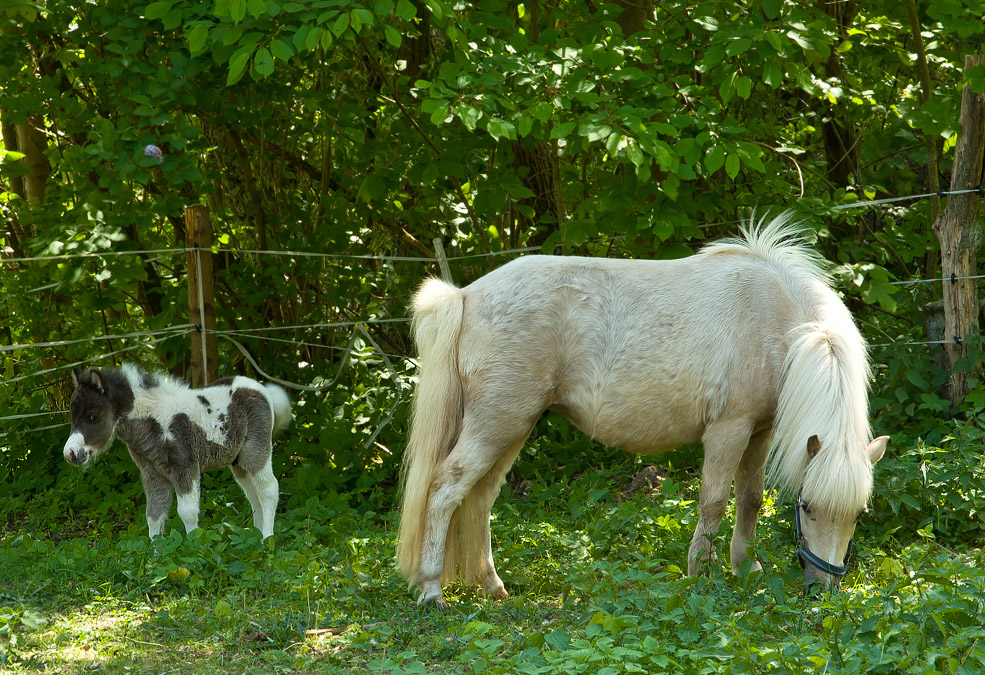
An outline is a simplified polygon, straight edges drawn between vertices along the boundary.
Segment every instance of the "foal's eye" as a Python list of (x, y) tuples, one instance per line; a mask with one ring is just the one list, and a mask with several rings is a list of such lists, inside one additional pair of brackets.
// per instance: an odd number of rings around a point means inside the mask
[(88, 421), (92, 423), (94, 423), (98, 421), (99, 417), (99, 412), (91, 412), (88, 416)]

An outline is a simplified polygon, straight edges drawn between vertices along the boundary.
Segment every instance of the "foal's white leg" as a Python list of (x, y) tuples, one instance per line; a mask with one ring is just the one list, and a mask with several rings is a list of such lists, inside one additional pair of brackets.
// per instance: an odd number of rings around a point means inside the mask
[(261, 531), (263, 530), (263, 513), (261, 504), (253, 478), (253, 476), (246, 471), (236, 466), (229, 466), (232, 472), (236, 481), (240, 486), (244, 492), (251, 506), (254, 526)]
[(148, 526), (149, 537), (153, 539), (160, 534), (167, 519), (173, 499), (173, 489), (169, 481), (162, 475), (152, 468), (141, 468), (141, 479), (147, 501), (145, 514)]
[[(763, 499), (766, 460), (769, 447), (769, 431), (753, 435), (738, 467), (735, 474), (735, 489), (736, 517), (730, 549), (730, 560), (733, 573), (738, 574), (741, 566), (748, 556), (747, 547), (755, 539), (757, 520)], [(760, 563), (754, 560), (749, 571), (757, 571), (762, 569)]]
[(750, 438), (751, 424), (745, 420), (730, 420), (723, 422), (715, 422), (708, 426), (702, 438), (704, 449), (704, 460), (699, 505), (699, 517), (689, 550), (688, 561), (688, 575), (700, 574), (707, 560), (712, 557), (710, 536), (716, 533), (725, 513), (731, 489), (732, 480)]
[(185, 527), (187, 534), (198, 527), (198, 520), (200, 508), (200, 479), (196, 479), (192, 481), (190, 491), (183, 493), (177, 492), (177, 507), (178, 513)]
[(279, 493), (279, 484), (272, 470), (271, 460), (269, 456), (263, 468), (251, 477), (260, 506), (261, 517), (258, 526), (264, 540), (273, 534), (273, 530)]

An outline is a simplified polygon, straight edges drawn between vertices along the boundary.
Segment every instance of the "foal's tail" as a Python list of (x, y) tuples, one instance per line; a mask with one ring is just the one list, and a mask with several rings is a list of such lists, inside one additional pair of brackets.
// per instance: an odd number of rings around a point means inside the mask
[(457, 353), (463, 318), (463, 296), (460, 290), (437, 279), (430, 279), (424, 283), (414, 298), (412, 330), (419, 354), (419, 379), (413, 401), (410, 437), (405, 451), (401, 476), (403, 499), (395, 561), (399, 572), (412, 587), (419, 582), (421, 557), (430, 488), (436, 469), (454, 446), (460, 433), (462, 418), (462, 387), (459, 374)]
[(292, 412), (290, 399), (284, 389), (273, 383), (269, 382), (263, 384), (265, 394), (271, 405), (273, 411), (274, 417), (272, 433), (276, 433), (286, 428), (290, 423), (292, 419)]

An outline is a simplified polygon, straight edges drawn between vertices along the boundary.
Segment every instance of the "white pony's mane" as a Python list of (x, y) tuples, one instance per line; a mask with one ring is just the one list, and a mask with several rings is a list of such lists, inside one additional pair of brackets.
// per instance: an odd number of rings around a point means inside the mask
[[(819, 255), (801, 240), (798, 227), (789, 211), (766, 223), (752, 221), (741, 230), (742, 237), (714, 243), (702, 249), (702, 254), (751, 254), (766, 261), (790, 290), (799, 315), (792, 317), (795, 326), (787, 335), (788, 351), (784, 362), (767, 471), (768, 484), (789, 495), (801, 490), (805, 501), (837, 518), (853, 516), (864, 508), (872, 488), (872, 465), (865, 448), (871, 435), (868, 419), (868, 387), (870, 373), (865, 342), (846, 308), (833, 291)], [(815, 434), (821, 442), (821, 450), (809, 461), (806, 442)]]

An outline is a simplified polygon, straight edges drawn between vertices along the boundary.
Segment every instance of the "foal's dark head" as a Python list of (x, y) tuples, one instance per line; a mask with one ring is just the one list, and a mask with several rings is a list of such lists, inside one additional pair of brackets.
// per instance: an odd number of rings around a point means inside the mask
[(76, 385), (70, 406), (72, 429), (64, 448), (64, 457), (71, 465), (82, 466), (88, 464), (110, 446), (115, 436), (115, 427), (120, 418), (133, 407), (133, 393), (125, 377), (117, 370), (104, 370), (94, 369), (86, 371), (74, 368), (73, 375)]

